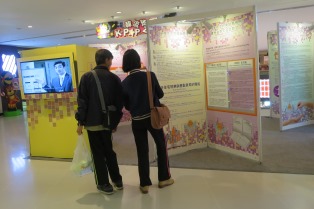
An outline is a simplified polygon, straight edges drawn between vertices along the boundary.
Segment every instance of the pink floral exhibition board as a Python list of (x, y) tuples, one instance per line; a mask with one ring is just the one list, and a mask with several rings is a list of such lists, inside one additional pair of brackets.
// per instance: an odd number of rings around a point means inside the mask
[(258, 160), (260, 155), (259, 120), (257, 116), (257, 79), (255, 62), (257, 57), (255, 23), (255, 13), (248, 10), (248, 12), (220, 16), (212, 19), (202, 18), (199, 22), (179, 21), (172, 23), (153, 25), (149, 27), (150, 62), (152, 69), (157, 75), (166, 95), (163, 101), (169, 106), (172, 114), (170, 126), (166, 128), (166, 135), (168, 139), (168, 148), (187, 147), (191, 145), (203, 144), (208, 141), (214, 147), (250, 158)]
[(256, 54), (256, 37), (254, 20), (254, 12), (239, 14), (230, 14), (206, 20), (208, 27), (203, 27), (204, 41), (204, 56), (207, 91), (207, 105), (208, 109), (217, 109), (235, 112), (253, 113), (256, 115), (257, 110), (256, 99), (256, 66), (255, 62)]
[[(118, 43), (119, 44), (94, 44), (88, 45), (91, 47), (108, 49), (112, 53), (114, 58), (112, 63), (111, 72), (115, 73), (121, 80), (121, 81), (125, 79), (127, 75), (127, 74), (123, 72), (122, 67), (122, 60), (124, 52), (128, 49), (135, 49), (139, 54), (141, 58), (142, 65), (141, 69), (146, 69), (148, 65), (147, 45), (147, 41), (145, 40), (138, 40), (134, 41), (128, 42), (122, 44)], [(123, 116), (120, 122), (124, 122), (131, 121), (131, 116), (129, 112), (125, 109), (123, 109)]]
[(270, 98), (271, 106), (270, 113), (271, 117), (276, 118), (280, 118), (280, 95), (279, 91), (280, 81), (280, 73), (279, 62), (278, 41), (278, 35), (277, 31), (271, 31), (267, 33), (268, 50), (269, 66), (269, 71), (270, 91)]
[(256, 117), (254, 116), (232, 114), (225, 112), (209, 111), (207, 112), (208, 122), (208, 133), (210, 142), (216, 145), (245, 153), (252, 155), (256, 157), (260, 154), (258, 149), (260, 145), (258, 134), (258, 125)]
[(314, 78), (314, 45), (312, 29), (311, 30), (312, 24), (306, 23), (279, 23), (278, 27), (280, 66), (281, 85), (280, 86), (281, 110), (281, 129), (284, 130), (308, 124), (314, 123), (313, 119), (314, 85), (313, 86)]
[(212, 19), (206, 20), (207, 24), (205, 25), (210, 25), (212, 27), (203, 27), (204, 51), (204, 62), (206, 63), (223, 61), (230, 60), (237, 60), (247, 58), (255, 58), (256, 54), (256, 39), (255, 41), (256, 34), (254, 29), (255, 25), (254, 13), (252, 12), (241, 14), (235, 14), (223, 15)]
[(186, 150), (190, 147), (203, 147), (207, 146), (206, 131), (206, 113), (204, 105), (205, 104), (204, 83), (201, 33), (200, 29), (196, 34), (188, 34), (187, 30), (191, 25), (168, 23), (148, 27), (150, 52), (150, 61), (152, 71), (156, 73), (160, 84), (165, 94), (164, 98), (161, 101), (167, 105), (171, 112), (170, 124), (164, 128), (167, 139), (167, 143), (168, 149), (175, 151), (182, 150)]
[(261, 147), (260, 146), (261, 140), (259, 132), (260, 127), (258, 114), (257, 91), (257, 71), (256, 60), (257, 54), (255, 24), (255, 16), (254, 12), (246, 12), (248, 13), (226, 15), (207, 20), (211, 27), (204, 27), (204, 67), (206, 82), (208, 137), (211, 145), (220, 149), (229, 151), (236, 154), (257, 160), (259, 160)]

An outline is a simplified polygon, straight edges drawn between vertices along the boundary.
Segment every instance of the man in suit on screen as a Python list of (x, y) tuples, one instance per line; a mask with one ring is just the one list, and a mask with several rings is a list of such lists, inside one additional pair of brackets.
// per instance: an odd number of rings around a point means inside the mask
[(72, 82), (72, 78), (70, 74), (66, 72), (65, 67), (65, 62), (61, 61), (58, 61), (54, 63), (55, 71), (56, 72), (58, 76), (52, 79), (51, 86), (54, 92), (72, 92), (73, 90)]

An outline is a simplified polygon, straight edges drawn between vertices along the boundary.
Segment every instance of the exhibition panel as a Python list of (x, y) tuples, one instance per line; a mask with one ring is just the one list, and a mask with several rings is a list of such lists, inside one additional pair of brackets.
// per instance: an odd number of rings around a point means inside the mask
[(72, 158), (77, 139), (76, 128), (76, 122), (74, 116), (77, 106), (76, 96), (78, 75), (80, 76), (95, 66), (94, 61), (94, 55), (97, 49), (87, 47), (72, 45), (65, 46), (53, 47), (21, 51), (21, 57), (18, 61), (18, 68), (20, 76), (20, 87), (22, 90), (22, 98), (26, 100), (27, 106), (27, 123), (29, 132), (30, 152), (30, 157)]
[(283, 23), (278, 23), (278, 35), (280, 78), (280, 99), (281, 115), (280, 120), (281, 130), (285, 130), (306, 125), (313, 124), (314, 122), (313, 110), (314, 106), (314, 48), (313, 23), (295, 23), (285, 22)]
[(172, 113), (172, 117), (170, 121), (170, 127), (164, 127), (168, 138), (168, 147), (171, 153), (177, 153), (192, 149), (199, 148), (207, 145), (245, 157), (256, 160), (261, 162), (261, 140), (259, 110), (259, 74), (257, 69), (256, 22), (256, 15), (253, 7), (180, 17), (168, 18), (164, 20), (154, 20), (148, 22), (150, 66), (152, 71), (156, 73), (165, 92), (164, 102), (168, 105)]

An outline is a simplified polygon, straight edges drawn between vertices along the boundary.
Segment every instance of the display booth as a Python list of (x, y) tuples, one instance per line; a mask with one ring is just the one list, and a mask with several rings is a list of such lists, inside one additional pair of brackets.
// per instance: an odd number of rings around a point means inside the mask
[(259, 88), (258, 57), (256, 39), (256, 13), (253, 7), (244, 8), (186, 16), (181, 16), (148, 21), (149, 51), (150, 64), (149, 69), (156, 73), (165, 96), (161, 101), (168, 105), (172, 114), (169, 126), (165, 126), (165, 133), (168, 140), (168, 148), (170, 154), (178, 153), (197, 148), (209, 146), (254, 160), (261, 161), (261, 133), (259, 111)]
[[(6, 117), (10, 117), (22, 115), (22, 110), (21, 112), (22, 107), (21, 103), (22, 103), (20, 98), (21, 96), (18, 79), (11, 72), (7, 71), (3, 71), (0, 75), (0, 97), (5, 100), (3, 102), (0, 100), (1, 104), (1, 113), (3, 107), (3, 115)], [(15, 59), (11, 62), (15, 65)]]
[[(121, 72), (122, 55), (128, 48), (133, 48), (139, 52), (144, 68), (155, 72), (165, 95), (162, 101), (171, 109), (171, 117), (169, 125), (164, 127), (169, 154), (176, 154), (190, 150), (209, 146), (261, 162), (261, 141), (259, 111), (259, 76), (257, 68), (256, 25), (255, 11), (253, 7), (232, 10), (153, 20), (148, 22), (148, 40), (137, 40), (125, 43), (95, 44), (89, 46), (100, 48), (106, 48), (114, 54), (113, 71)], [(120, 73), (120, 78), (124, 78), (126, 74)], [(148, 62), (147, 53), (149, 58)]]
[(21, 57), (17, 63), (20, 77), (20, 87), (22, 91), (22, 98), (26, 100), (27, 106), (27, 121), (29, 133), (30, 147), (30, 157), (37, 157), (72, 158), (77, 139), (76, 128), (77, 127), (74, 115), (77, 107), (77, 79), (84, 73), (94, 68), (95, 66), (94, 56), (97, 49), (75, 45), (61, 46), (20, 51)]
[(280, 129), (285, 130), (311, 124), (314, 124), (314, 117), (313, 113), (314, 103), (314, 38), (313, 34), (314, 28), (314, 23), (298, 23), (284, 22), (282, 23), (278, 23), (277, 31), (272, 31), (268, 33), (268, 42), (270, 65), (271, 96), (272, 100), (272, 117), (280, 118)]
[(281, 82), (280, 86), (281, 98), (281, 129), (285, 130), (310, 124), (314, 124), (313, 110), (314, 94), (314, 40), (313, 31), (314, 27), (312, 23), (279, 23), (278, 26), (279, 51), (280, 61), (280, 70)]
[[(72, 158), (77, 136), (75, 132), (76, 124), (74, 117), (76, 106), (76, 84), (81, 75), (94, 67), (94, 54), (98, 48), (108, 48), (114, 55), (113, 65), (111, 70), (123, 80), (127, 75), (121, 70), (122, 56), (126, 49), (133, 48), (137, 50), (141, 56), (143, 69), (154, 71), (165, 94), (162, 100), (171, 110), (171, 119), (169, 125), (164, 127), (169, 154), (175, 154), (198, 148), (211, 147), (244, 157), (258, 161), (262, 161), (261, 133), (259, 111), (259, 86), (258, 57), (256, 39), (256, 13), (254, 7), (243, 8), (192, 15), (167, 18), (148, 21), (147, 30), (148, 34), (147, 39), (137, 40), (122, 44), (89, 45), (95, 48), (77, 46), (73, 45), (22, 51), (18, 66), (22, 74), (20, 82), (24, 90), (23, 95), (27, 101), (28, 109), (28, 123), (30, 136), (31, 156), (37, 156), (67, 158)], [(73, 89), (66, 92), (52, 92), (52, 85), (45, 86), (54, 76), (56, 72), (51, 67), (59, 59), (64, 62), (73, 83)], [(125, 114), (125, 121), (130, 121), (130, 116)]]
[(18, 53), (18, 47), (10, 46), (6, 46), (0, 45), (0, 56), (1, 54), (0, 63), (0, 115), (4, 115), (5, 117), (9, 117), (22, 115), (22, 108), (21, 93), (19, 87), (18, 76), (16, 65), (16, 58), (20, 57)]
[(261, 117), (266, 116), (270, 116), (270, 90), (269, 71), (269, 66), (268, 51), (266, 50), (259, 50), (259, 69), (260, 81), (259, 79), (260, 87), (260, 109), (261, 107), (260, 115)]

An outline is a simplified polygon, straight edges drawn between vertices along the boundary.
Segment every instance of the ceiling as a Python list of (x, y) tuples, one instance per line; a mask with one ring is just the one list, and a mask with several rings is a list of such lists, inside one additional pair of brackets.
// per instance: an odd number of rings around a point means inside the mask
[[(279, 10), (287, 8), (296, 8), (310, 5), (314, 6), (314, 0), (210, 0), (137, 0), (132, 2), (128, 0), (111, 1), (97, 0), (56, 0), (52, 1), (44, 0), (0, 0), (0, 45), (7, 45), (23, 47), (43, 47), (72, 44), (83, 45), (104, 43), (104, 40), (98, 40), (95, 33), (95, 25), (88, 23), (84, 23), (84, 20), (89, 20), (97, 23), (111, 21), (121, 21), (146, 17), (156, 17), (160, 18), (166, 14), (176, 12), (177, 16), (236, 8), (255, 5), (258, 13), (264, 13), (268, 11)], [(116, 14), (119, 10), (123, 14)], [(27, 28), (30, 24), (33, 28)]]

